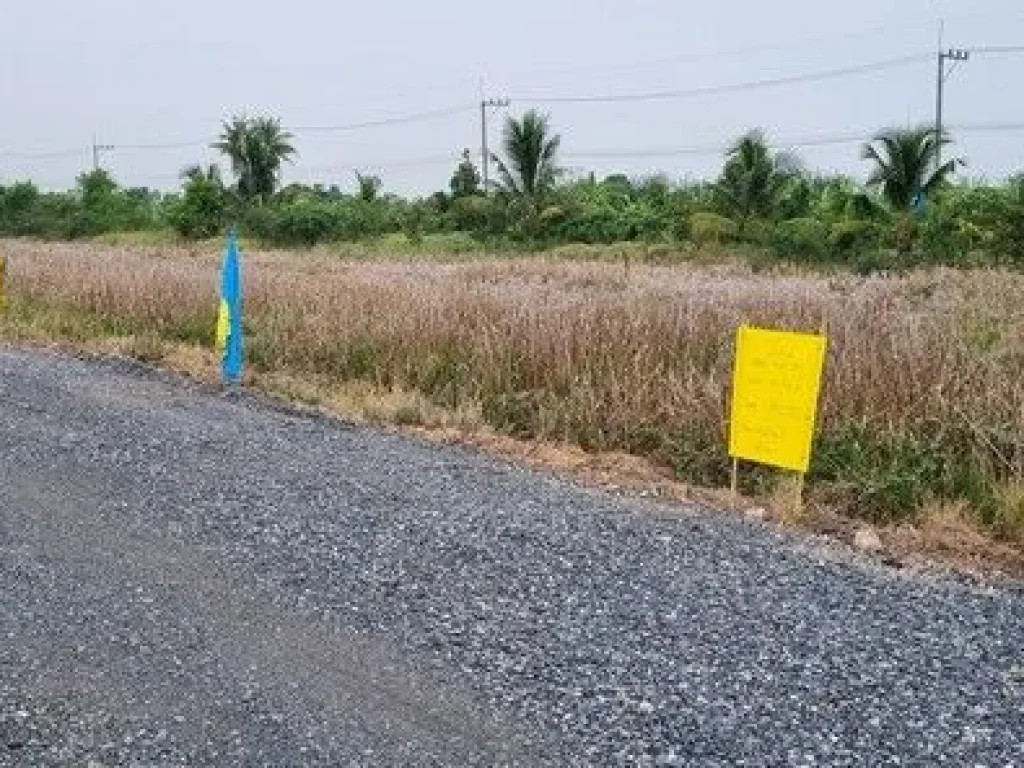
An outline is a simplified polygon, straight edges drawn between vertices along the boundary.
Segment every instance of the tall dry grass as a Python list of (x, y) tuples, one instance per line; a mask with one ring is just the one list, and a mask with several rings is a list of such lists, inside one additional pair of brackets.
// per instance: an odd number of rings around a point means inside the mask
[[(627, 275), (620, 265), (528, 259), (409, 263), (344, 261), (310, 254), (254, 253), (246, 259), (248, 348), (250, 362), (259, 369), (367, 382), (381, 390), (416, 390), (447, 409), (473, 404), (494, 427), (516, 434), (570, 441), (594, 449), (620, 449), (653, 456), (693, 482), (722, 482), (727, 478), (726, 417), (735, 328), (743, 323), (829, 333), (830, 349), (820, 437), (812, 480), (821, 498), (877, 520), (911, 515), (932, 498), (967, 499), (986, 523), (1010, 537), (1024, 531), (1020, 494), (1024, 454), (1024, 276), (1006, 272), (933, 271), (892, 279), (839, 276), (757, 276), (740, 267), (704, 268), (633, 266)], [(4, 242), (0, 248), (9, 258), (10, 327), (76, 338), (115, 333), (205, 344), (211, 343), (219, 255), (169, 248), (153, 249)], [(768, 482), (766, 475), (754, 472), (746, 482)]]

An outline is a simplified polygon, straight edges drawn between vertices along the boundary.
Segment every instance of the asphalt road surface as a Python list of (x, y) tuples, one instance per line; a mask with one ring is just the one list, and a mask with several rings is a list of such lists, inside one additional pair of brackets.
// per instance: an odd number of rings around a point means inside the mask
[(822, 555), (817, 546), (744, 521), (597, 492), (486, 457), (295, 412), (243, 393), (224, 394), (131, 364), (84, 362), (49, 354), (0, 351), (0, 765), (155, 766), (679, 765), (1024, 766), (1024, 589), (925, 581)]

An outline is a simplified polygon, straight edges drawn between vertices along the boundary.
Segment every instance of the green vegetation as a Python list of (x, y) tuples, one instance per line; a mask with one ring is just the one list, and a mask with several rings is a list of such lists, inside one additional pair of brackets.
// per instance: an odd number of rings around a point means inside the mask
[(716, 188), (721, 212), (732, 217), (742, 230), (747, 223), (753, 221), (769, 221), (781, 215), (788, 196), (801, 192), (799, 164), (795, 157), (785, 153), (773, 153), (768, 146), (762, 132), (754, 131), (739, 139), (727, 152), (725, 166)]
[(905, 212), (911, 210), (920, 201), (925, 201), (945, 185), (960, 163), (956, 158), (935, 169), (939, 150), (950, 143), (949, 137), (936, 137), (935, 129), (922, 127), (914, 129), (887, 130), (878, 134), (873, 141), (864, 147), (863, 157), (875, 164), (867, 185), (880, 188), (885, 200), (894, 212)]
[(519, 120), (510, 117), (504, 128), (502, 144), (506, 159), (492, 154), (500, 179), (496, 187), (504, 197), (515, 200), (543, 201), (554, 189), (560, 170), (555, 163), (561, 140), (559, 136), (552, 136), (548, 119), (531, 109)]
[(263, 204), (272, 199), (278, 185), (281, 165), (295, 155), (290, 134), (282, 129), (277, 120), (263, 117), (252, 118), (241, 116), (224, 123), (220, 140), (212, 145), (229, 159), (237, 181), (237, 194), (243, 202)]
[(462, 156), (462, 160), (453, 174), (450, 185), (451, 196), (453, 200), (480, 195), (482, 191), (480, 174), (472, 161), (469, 149), (465, 149)]
[(174, 232), (182, 240), (200, 240), (220, 235), (233, 223), (258, 242), (284, 247), (355, 243), (373, 250), (388, 242), (405, 252), (452, 240), (464, 250), (526, 251), (615, 244), (621, 250), (631, 243), (647, 253), (673, 253), (682, 258), (695, 247), (730, 245), (749, 255), (757, 266), (786, 261), (827, 266), (844, 265), (862, 273), (923, 265), (1024, 265), (1024, 181), (1018, 177), (999, 184), (957, 183), (952, 177), (961, 161), (952, 158), (936, 169), (937, 154), (951, 140), (926, 127), (880, 131), (862, 150), (870, 174), (864, 186), (847, 177), (817, 177), (789, 153), (775, 151), (760, 130), (747, 133), (728, 148), (719, 177), (713, 181), (673, 183), (661, 176), (633, 179), (620, 175), (566, 179), (558, 160), (562, 141), (545, 116), (533, 110), (506, 122), (500, 152), (493, 156), (497, 177), (486, 191), (467, 149), (455, 167), (446, 190), (413, 200), (387, 193), (378, 177), (357, 175), (351, 193), (336, 185), (279, 185), (281, 166), (296, 156), (291, 135), (274, 119), (238, 117), (224, 124), (220, 140), (213, 145), (225, 155), (234, 179), (229, 183), (216, 166), (185, 169), (180, 190), (172, 194), (119, 187), (102, 169), (81, 176), (74, 191), (44, 193), (29, 181), (0, 186), (0, 235), (71, 239), (130, 233)]

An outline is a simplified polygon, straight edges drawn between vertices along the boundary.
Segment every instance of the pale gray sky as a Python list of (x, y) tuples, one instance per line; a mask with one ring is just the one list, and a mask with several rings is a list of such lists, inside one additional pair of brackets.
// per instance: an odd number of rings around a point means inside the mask
[[(104, 163), (124, 184), (173, 187), (182, 166), (216, 156), (201, 145), (217, 132), (221, 119), (240, 111), (278, 115), (287, 127), (347, 124), (461, 106), (465, 109), (441, 119), (345, 133), (296, 133), (299, 158), (286, 177), (352, 185), (352, 166), (382, 175), (387, 189), (420, 193), (444, 187), (463, 146), (478, 153), (480, 80), (490, 96), (509, 96), (517, 113), (545, 97), (609, 95), (708, 87), (826, 71), (936, 50), (939, 18), (946, 18), (946, 44), (963, 47), (1024, 45), (1024, 9), (1019, 0), (860, 0), (855, 4), (814, 0), (719, 0), (710, 4), (665, 0), (522, 0), (507, 4), (470, 0), (381, 0), (375, 3), (304, 0), (283, 3), (264, 0), (9, 0), (0, 6), (1, 98), (6, 113), (0, 125), (0, 182), (30, 176), (46, 187), (66, 187), (89, 162), (92, 136), (119, 146), (196, 142), (194, 147), (104, 152)], [(718, 146), (758, 125), (779, 141), (866, 134), (879, 127), (934, 119), (935, 62), (929, 59), (855, 77), (660, 101), (607, 104), (541, 104), (563, 137), (564, 166), (634, 174), (662, 171), (675, 178), (711, 176), (721, 164), (715, 153), (592, 158), (587, 153), (632, 153)], [(957, 134), (958, 152), (968, 160), (970, 176), (997, 178), (1024, 168), (1024, 105), (1020, 100), (1024, 54), (978, 55), (951, 76), (947, 91), (948, 124), (1022, 124), (1017, 131), (974, 131)], [(793, 147), (811, 167), (863, 175), (856, 143)], [(21, 157), (11, 154), (66, 152), (60, 157)], [(493, 143), (499, 138), (499, 112), (493, 121)]]

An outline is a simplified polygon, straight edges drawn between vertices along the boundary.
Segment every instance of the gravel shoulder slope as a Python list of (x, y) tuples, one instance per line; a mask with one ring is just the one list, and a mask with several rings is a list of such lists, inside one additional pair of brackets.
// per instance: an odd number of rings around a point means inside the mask
[(222, 394), (123, 362), (84, 362), (46, 354), (0, 351), (0, 765), (504, 765), (1024, 765), (1024, 590), (1011, 587), (983, 592), (950, 582), (925, 583), (814, 556), (812, 549), (760, 526), (683, 509), (670, 514), (481, 456), (296, 413), (245, 394)]

